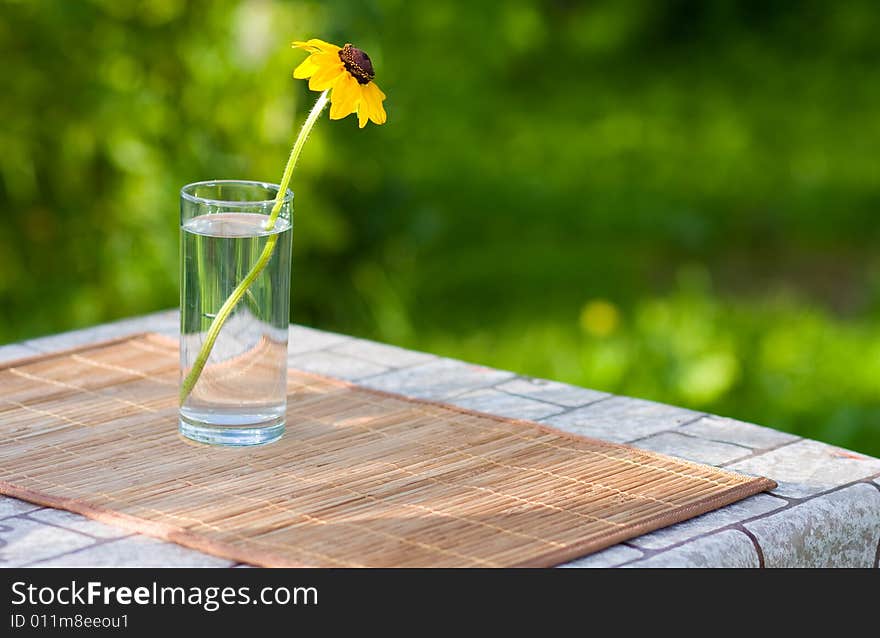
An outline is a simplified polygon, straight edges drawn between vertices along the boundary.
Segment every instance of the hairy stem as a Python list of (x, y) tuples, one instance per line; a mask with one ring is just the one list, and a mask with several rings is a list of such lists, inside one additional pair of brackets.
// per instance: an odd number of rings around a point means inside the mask
[[(181, 406), (190, 394), (201, 375), (213, 347), (224, 324), (238, 303), (269, 262), (272, 256), (279, 236), (275, 233), (269, 239), (257, 261), (244, 278), (225, 301), (213, 319), (205, 339), (194, 363), (181, 385), (179, 401)], [(285, 167), (277, 196), (268, 220), (265, 225), (265, 230), (272, 230), (283, 205), (293, 171), (309, 133), (328, 102), (328, 91), (324, 91), (319, 97), (299, 132)]]
[(318, 118), (328, 102), (329, 89), (322, 92), (309, 114), (300, 131), (295, 141), (283, 173), (279, 191), (274, 205), (266, 224), (267, 231), (272, 229), (283, 205), (284, 197), (291, 179), (294, 168), (298, 160), (305, 142)]

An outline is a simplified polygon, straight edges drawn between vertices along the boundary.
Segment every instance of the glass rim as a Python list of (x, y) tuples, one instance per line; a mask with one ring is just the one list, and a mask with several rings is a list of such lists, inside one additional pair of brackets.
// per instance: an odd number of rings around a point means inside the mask
[[(222, 179), (220, 180), (207, 180), (190, 183), (183, 186), (180, 190), (180, 197), (190, 202), (198, 204), (217, 205), (227, 207), (267, 206), (275, 204), (276, 199), (260, 200), (225, 200), (209, 198), (195, 195), (191, 191), (198, 187), (222, 185), (224, 184), (262, 187), (268, 190), (273, 190), (277, 193), (280, 189), (280, 185), (261, 181), (250, 180)], [(283, 199), (283, 203), (293, 202), (294, 193), (288, 188)]]

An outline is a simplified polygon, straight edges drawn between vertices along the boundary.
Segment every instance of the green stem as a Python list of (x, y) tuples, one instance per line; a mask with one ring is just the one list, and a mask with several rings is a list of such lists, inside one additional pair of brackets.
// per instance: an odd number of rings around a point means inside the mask
[[(260, 256), (255, 264), (222, 305), (213, 320), (195, 362), (181, 385), (180, 392), (180, 404), (182, 405), (192, 391), (202, 372), (222, 327), (238, 303), (271, 259), (279, 235), (273, 234), (269, 239)], [(299, 132), (287, 162), (273, 207), (265, 226), (265, 230), (272, 230), (283, 205), (293, 171), (309, 133), (328, 102), (328, 91), (324, 91), (319, 97)]]
[(284, 170), (278, 194), (274, 205), (266, 224), (266, 229), (270, 231), (273, 227), (282, 207), (286, 191), (292, 176), (293, 170), (298, 160), (305, 142), (314, 125), (327, 103), (329, 90), (325, 90), (319, 97), (303, 125), (296, 139)]

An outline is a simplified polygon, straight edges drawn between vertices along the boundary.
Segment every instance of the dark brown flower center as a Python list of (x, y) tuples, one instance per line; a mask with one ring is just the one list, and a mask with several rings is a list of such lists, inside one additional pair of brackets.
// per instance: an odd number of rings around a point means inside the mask
[(361, 84), (367, 84), (374, 79), (375, 75), (371, 60), (365, 52), (347, 43), (339, 52), (339, 56), (346, 70)]

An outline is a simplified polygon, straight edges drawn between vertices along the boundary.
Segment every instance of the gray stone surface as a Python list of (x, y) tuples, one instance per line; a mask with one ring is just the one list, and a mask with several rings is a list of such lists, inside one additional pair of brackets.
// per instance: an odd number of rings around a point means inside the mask
[(758, 450), (771, 448), (798, 440), (797, 436), (791, 434), (736, 420), (717, 416), (711, 415), (704, 417), (693, 423), (681, 427), (680, 432), (709, 440), (730, 443)]
[(785, 500), (765, 494), (758, 494), (723, 508), (631, 540), (630, 544), (646, 549), (661, 549), (742, 521), (749, 520), (777, 510), (788, 505)]
[(0, 364), (11, 361), (41, 354), (37, 350), (23, 345), (11, 344), (13, 345), (0, 346)]
[(759, 558), (752, 542), (744, 532), (734, 530), (726, 530), (709, 536), (705, 536), (672, 548), (640, 561), (627, 564), (623, 567), (642, 568), (675, 568), (686, 567), (709, 568), (721, 567), (728, 568), (750, 568), (759, 567)]
[(511, 372), (500, 371), (449, 359), (439, 359), (429, 363), (391, 372), (365, 380), (362, 385), (376, 389), (429, 399), (448, 399), (458, 394), (498, 383), (514, 376)]
[(116, 538), (131, 535), (131, 532), (121, 528), (105, 524), (68, 511), (45, 508), (40, 510), (29, 513), (27, 518), (67, 529), (98, 538)]
[(718, 465), (742, 458), (752, 453), (750, 449), (741, 446), (684, 435), (676, 432), (663, 432), (632, 442), (633, 446), (702, 463), (713, 465)]
[(517, 419), (536, 420), (560, 412), (565, 409), (560, 406), (542, 402), (520, 396), (511, 395), (491, 388), (487, 388), (466, 393), (450, 399), (450, 403), (462, 407), (474, 410)]
[(323, 349), (333, 346), (340, 345), (344, 342), (350, 340), (347, 336), (326, 332), (303, 326), (291, 325), (289, 329), (288, 344), (288, 354), (291, 355)]
[(873, 567), (880, 542), (880, 491), (864, 482), (815, 498), (744, 526), (753, 533), (762, 549), (766, 567)]
[(700, 416), (700, 413), (685, 409), (644, 400), (615, 396), (586, 406), (561, 415), (544, 419), (546, 423), (577, 434), (615, 442), (628, 442), (677, 427)]
[(172, 336), (178, 333), (178, 312), (172, 310), (126, 319), (97, 326), (38, 338), (25, 341), (24, 345), (43, 352), (48, 352), (65, 349), (98, 341), (110, 339), (140, 332), (152, 331)]
[(0, 520), (0, 566), (7, 567), (21, 566), (39, 560), (66, 553), (89, 546), (96, 542), (94, 538), (72, 531), (44, 524), (21, 517), (11, 517)]
[(355, 357), (390, 368), (398, 368), (407, 367), (424, 363), (437, 359), (435, 355), (409, 350), (386, 344), (359, 339), (351, 339), (339, 345), (331, 347), (331, 351), (350, 356)]
[(164, 567), (168, 566), (181, 567), (231, 567), (235, 562), (209, 555), (174, 544), (143, 536), (130, 536), (97, 544), (82, 550), (34, 563), (33, 567)]
[(497, 389), (508, 393), (527, 397), (566, 407), (579, 407), (609, 397), (608, 393), (588, 389), (557, 382), (532, 378), (518, 378), (497, 386)]
[(644, 555), (641, 551), (625, 545), (616, 545), (609, 548), (579, 559), (572, 561), (560, 566), (566, 568), (604, 568), (615, 567), (640, 558)]
[(11, 497), (5, 496), (0, 496), (0, 519), (10, 516), (18, 515), (39, 509), (41, 506)]
[(345, 380), (354, 381), (386, 372), (388, 368), (360, 359), (326, 351), (300, 353), (288, 357), (288, 364), (293, 368), (327, 376), (331, 376)]
[(880, 472), (880, 459), (868, 457), (812, 440), (802, 440), (730, 465), (730, 469), (756, 475), (762, 475), (779, 482), (779, 487), (772, 492), (787, 497), (801, 498), (830, 490), (836, 487), (868, 477)]

